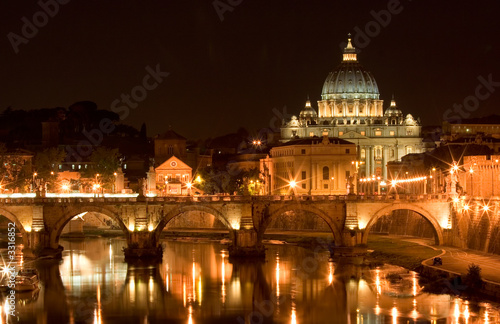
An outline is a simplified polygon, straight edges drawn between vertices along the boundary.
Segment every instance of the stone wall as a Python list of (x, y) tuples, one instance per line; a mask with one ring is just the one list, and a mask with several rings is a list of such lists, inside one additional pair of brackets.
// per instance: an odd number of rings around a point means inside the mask
[(285, 231), (289, 230), (294, 231), (307, 230), (312, 231), (331, 232), (331, 230), (326, 222), (321, 218), (311, 213), (308, 213), (304, 211), (288, 211), (279, 216), (274, 218), (271, 222), (267, 228), (267, 230), (276, 231)]
[(164, 230), (185, 229), (201, 228), (204, 229), (228, 229), (222, 222), (212, 215), (204, 212), (198, 211), (188, 211), (174, 218), (165, 226)]

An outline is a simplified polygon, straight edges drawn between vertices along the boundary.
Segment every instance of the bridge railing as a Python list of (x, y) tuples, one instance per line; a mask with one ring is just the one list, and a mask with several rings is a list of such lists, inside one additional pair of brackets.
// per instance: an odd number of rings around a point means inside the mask
[(144, 197), (67, 197), (36, 198), (32, 197), (8, 198), (0, 198), (0, 204), (17, 204), (24, 205), (29, 204), (52, 203), (131, 203), (141, 202), (162, 203), (188, 203), (235, 202), (270, 201), (324, 201), (376, 201), (399, 200), (417, 201), (426, 200), (433, 200), (446, 201), (450, 199), (449, 194), (417, 195), (401, 194), (399, 195), (372, 195), (368, 196), (364, 195), (279, 195), (257, 196), (213, 195), (189, 196)]

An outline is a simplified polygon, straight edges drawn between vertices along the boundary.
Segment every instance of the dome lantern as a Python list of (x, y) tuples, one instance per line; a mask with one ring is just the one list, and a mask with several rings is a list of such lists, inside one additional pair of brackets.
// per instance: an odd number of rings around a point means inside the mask
[(348, 37), (348, 41), (347, 45), (344, 49), (343, 54), (343, 60), (344, 62), (348, 61), (351, 62), (355, 62), (357, 61), (357, 57), (356, 50), (352, 45), (351, 40), (351, 35), (349, 32)]

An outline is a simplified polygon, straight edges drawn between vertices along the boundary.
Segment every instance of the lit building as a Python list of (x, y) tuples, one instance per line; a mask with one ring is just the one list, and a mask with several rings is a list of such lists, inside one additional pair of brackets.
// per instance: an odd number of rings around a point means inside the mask
[(460, 120), (448, 121), (443, 122), (443, 135), (441, 139), (445, 144), (464, 145), (468, 145), (472, 144), (485, 145), (489, 147), (493, 153), (500, 153), (500, 115), (493, 115), (485, 117)]
[(189, 194), (189, 189), (192, 179), (192, 168), (190, 167), (175, 156), (172, 156), (158, 167), (154, 169), (155, 173), (157, 190), (158, 194), (175, 195), (180, 195)]
[(272, 148), (268, 157), (261, 160), (261, 174), (264, 179), (264, 194), (288, 194), (292, 193), (299, 194), (324, 195), (332, 194), (341, 195), (354, 191), (355, 176), (356, 171), (353, 162), (356, 158), (356, 146), (352, 143), (341, 139), (324, 136), (320, 138), (316, 137), (311, 138), (292, 140), (280, 146)]
[(465, 194), (474, 197), (488, 197), (500, 196), (500, 187), (498, 184), (500, 181), (500, 155), (483, 156), (465, 156), (463, 162), (463, 168), (458, 169), (458, 181), (462, 187)]
[(387, 162), (400, 160), (402, 156), (412, 153), (419, 153), (423, 151), (420, 122), (408, 113), (405, 117), (393, 98), (388, 109), (383, 112), (383, 100), (379, 99), (379, 91), (374, 76), (357, 61), (357, 54), (349, 39), (343, 55), (343, 62), (332, 72), (327, 77), (322, 90), (322, 100), (318, 101), (318, 112), (312, 107), (311, 102), (307, 100), (305, 107), (300, 113), (298, 118), (293, 115), (290, 121), (285, 122), (281, 129), (281, 141), (286, 142), (294, 139), (326, 136), (331, 137), (336, 137), (355, 143), (356, 147), (356, 159), (363, 162), (359, 176), (366, 177), (374, 175), (387, 179)]

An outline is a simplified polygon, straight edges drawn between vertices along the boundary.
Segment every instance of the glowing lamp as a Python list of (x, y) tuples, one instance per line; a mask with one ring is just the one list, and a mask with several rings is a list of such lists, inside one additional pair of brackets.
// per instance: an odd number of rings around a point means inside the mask
[(149, 224), (148, 227), (148, 231), (151, 232), (152, 232), (154, 228), (152, 224)]
[(235, 230), (239, 230), (240, 228), (240, 223), (236, 220), (235, 220), (231, 222), (231, 227)]
[(134, 229), (134, 225), (130, 224), (128, 227), (129, 231), (132, 231), (133, 233)]
[(295, 180), (291, 180), (289, 183), (289, 185), (291, 188), (295, 188), (297, 184)]

